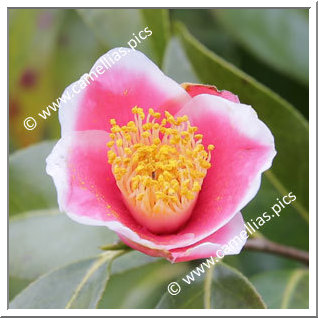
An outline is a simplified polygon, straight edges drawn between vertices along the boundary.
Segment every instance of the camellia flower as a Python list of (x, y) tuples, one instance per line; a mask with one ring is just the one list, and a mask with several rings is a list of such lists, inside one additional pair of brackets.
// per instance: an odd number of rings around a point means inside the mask
[[(66, 212), (70, 218), (83, 224), (106, 226), (117, 233), (123, 242), (133, 248), (152, 256), (162, 256), (173, 262), (177, 262), (214, 256), (216, 252), (244, 230), (244, 223), (240, 211), (255, 195), (260, 187), (261, 173), (270, 167), (275, 154), (274, 139), (266, 125), (260, 121), (252, 107), (240, 103), (238, 97), (227, 91), (219, 91), (213, 86), (186, 83), (180, 85), (164, 75), (148, 58), (138, 51), (121, 48), (112, 50), (98, 60), (90, 72), (90, 85), (83, 85), (84, 76), (65, 90), (64, 99), (68, 91), (82, 90), (60, 107), (59, 116), (63, 135), (47, 159), (47, 172), (53, 177), (57, 190), (60, 210)], [(102, 72), (104, 61), (118, 51), (122, 54), (109, 69)], [(224, 254), (238, 254), (245, 243), (245, 239)]]

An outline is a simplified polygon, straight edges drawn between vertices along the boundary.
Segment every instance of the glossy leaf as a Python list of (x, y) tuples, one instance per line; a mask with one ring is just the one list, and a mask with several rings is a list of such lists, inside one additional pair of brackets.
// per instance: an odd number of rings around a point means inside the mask
[(275, 143), (278, 154), (274, 160), (273, 166), (271, 170), (265, 174), (268, 179), (281, 195), (285, 195), (291, 191), (297, 196), (297, 200), (293, 204), (299, 214), (306, 220), (308, 220), (308, 192), (309, 184), (308, 180), (309, 174), (308, 169), (309, 157), (308, 152), (309, 146), (308, 137), (308, 123), (296, 109), (269, 89), (207, 49), (192, 37), (180, 23), (176, 25), (178, 35), (181, 39), (187, 55), (195, 71), (201, 82), (215, 85), (220, 89), (226, 89), (238, 95), (242, 103), (250, 104), (257, 112), (259, 116), (270, 128), (275, 138)]
[[(167, 260), (162, 260), (133, 269), (125, 271), (112, 275), (100, 301), (98, 307), (107, 309), (114, 308), (140, 308), (145, 309), (150, 308), (154, 308), (162, 295), (166, 290), (168, 284), (189, 271), (189, 267), (186, 263), (170, 264)], [(115, 262), (119, 262), (121, 258), (118, 258), (113, 264), (112, 269), (114, 270), (117, 268)]]
[(265, 308), (265, 305), (260, 296), (250, 282), (241, 273), (225, 264), (219, 263), (207, 270), (207, 267), (202, 266), (205, 271), (203, 275), (201, 271), (200, 277), (193, 275), (191, 276), (192, 272), (184, 279), (188, 282), (183, 281), (179, 282), (181, 289), (180, 293), (176, 295), (170, 295), (167, 291), (162, 297), (156, 308), (164, 309), (168, 309), (172, 308), (177, 309), (198, 309), (202, 308), (223, 309), (238, 309), (242, 308), (247, 309)]
[[(261, 187), (255, 198), (243, 209), (243, 214), (245, 222), (256, 222), (256, 225), (261, 224), (258, 230), (266, 237), (281, 244), (284, 244), (306, 250), (309, 248), (309, 229), (307, 221), (298, 213), (297, 207), (291, 203), (289, 204), (283, 204), (284, 208), (276, 215), (273, 210), (272, 207), (278, 211), (276, 205), (279, 199), (283, 203), (282, 199), (283, 195), (279, 191), (270, 181), (267, 177), (269, 174), (265, 174), (263, 178)], [(262, 216), (265, 213), (272, 218), (264, 223), (265, 218)], [(295, 202), (298, 200), (298, 195)]]
[(144, 20), (146, 24), (153, 32), (150, 38), (153, 49), (157, 54), (158, 58), (158, 64), (161, 65), (165, 50), (169, 40), (170, 34), (170, 26), (169, 13), (167, 9), (141, 9)]
[(292, 309), (309, 308), (309, 275), (308, 270), (302, 269), (295, 270), (291, 270), (271, 271), (262, 273), (251, 278), (251, 280), (264, 299), (270, 309), (281, 308), (287, 309), (288, 308)]
[(300, 9), (263, 9), (216, 9), (210, 10), (218, 19), (222, 26), (230, 32), (236, 39), (240, 43), (257, 57), (264, 61), (269, 65), (299, 80), (304, 83), (308, 83), (309, 62), (308, 64), (309, 47), (308, 10)]
[(10, 156), (9, 161), (9, 211), (10, 215), (32, 210), (52, 208), (57, 208), (57, 202), (56, 191), (51, 177), (46, 174), (45, 168), (46, 164), (45, 160), (56, 142), (43, 142), (16, 152)]
[(10, 301), (19, 293), (31, 283), (31, 280), (18, 278), (11, 276), (9, 276), (9, 301)]
[(10, 304), (9, 308), (16, 309), (21, 308), (25, 309), (32, 308), (40, 308), (45, 309), (52, 308), (56, 309), (67, 308), (95, 308), (100, 296), (106, 285), (109, 276), (108, 267), (112, 258), (116, 256), (118, 252), (111, 251), (105, 253), (101, 256), (97, 258), (93, 258), (77, 262), (55, 270), (41, 277), (30, 285), (14, 298)]
[(179, 83), (187, 82), (191, 82), (195, 83), (200, 82), (196, 75), (185, 53), (179, 38), (173, 37), (169, 42), (166, 51), (163, 63), (162, 69), (164, 73), (168, 76), (172, 78)]
[[(143, 52), (149, 57), (158, 63), (161, 61), (164, 51), (164, 47), (168, 37), (168, 17), (164, 9), (157, 10), (149, 9), (145, 10), (133, 9), (79, 9), (78, 13), (92, 30), (96, 36), (106, 49), (111, 49), (115, 47), (128, 47), (129, 45)], [(139, 33), (147, 27), (154, 33), (152, 34), (148, 33), (147, 37), (145, 32), (140, 35), (147, 38), (141, 40)]]
[(75, 261), (97, 255), (100, 251), (98, 247), (105, 244), (114, 242), (117, 238), (116, 234), (104, 227), (82, 225), (75, 222), (68, 218), (65, 214), (60, 212), (37, 211), (24, 214), (11, 220), (9, 224), (9, 270), (11, 276), (23, 279), (33, 280), (39, 276), (53, 269)]

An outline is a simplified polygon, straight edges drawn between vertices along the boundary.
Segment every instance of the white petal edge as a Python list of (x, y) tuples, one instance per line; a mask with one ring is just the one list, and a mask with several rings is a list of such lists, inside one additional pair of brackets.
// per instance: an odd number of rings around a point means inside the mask
[[(144, 72), (149, 77), (149, 81), (153, 83), (157, 88), (163, 90), (167, 95), (167, 99), (176, 97), (178, 96), (183, 98), (185, 103), (191, 99), (187, 92), (176, 82), (164, 74), (158, 67), (158, 66), (149, 59), (144, 54), (139, 51), (127, 48), (119, 47), (120, 48), (115, 48), (109, 51), (100, 57), (88, 73), (89, 73), (95, 70), (97, 66), (103, 65), (102, 61), (114, 52), (118, 52), (120, 50), (124, 50), (128, 53), (118, 61), (113, 64), (106, 72), (110, 72), (120, 65), (123, 66), (127, 66), (127, 74), (139, 72), (140, 73)], [(73, 92), (72, 87), (76, 86), (78, 89), (80, 81), (86, 77), (87, 73), (86, 73), (77, 81), (68, 86), (64, 91), (61, 98), (67, 101), (65, 102), (61, 102), (59, 110), (59, 119), (61, 126), (61, 135), (62, 137), (71, 132), (74, 131), (77, 116), (76, 115), (79, 109), (81, 101), (85, 94), (86, 89), (89, 88), (89, 85), (77, 94), (71, 93)], [(66, 97), (70, 95), (73, 97), (70, 100)]]

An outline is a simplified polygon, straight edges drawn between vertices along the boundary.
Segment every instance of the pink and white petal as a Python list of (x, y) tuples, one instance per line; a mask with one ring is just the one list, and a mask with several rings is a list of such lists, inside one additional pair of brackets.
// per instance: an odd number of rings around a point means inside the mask
[[(102, 224), (101, 222), (117, 219), (117, 214), (113, 209), (122, 210), (126, 210), (121, 201), (121, 195), (117, 187), (111, 171), (111, 167), (107, 161), (107, 148), (106, 144), (110, 139), (107, 132), (100, 131), (89, 131), (85, 132), (73, 132), (59, 140), (46, 160), (47, 164), (46, 171), (53, 178), (57, 191), (60, 210), (68, 213), (70, 217), (81, 217), (84, 223), (88, 223), (92, 225), (98, 225)], [(104, 197), (107, 193), (107, 198)]]
[(242, 231), (246, 233), (244, 225), (244, 221), (242, 216), (239, 211), (228, 223), (211, 235), (200, 241), (190, 246), (169, 251), (169, 259), (173, 262), (181, 262), (211, 257), (222, 257), (226, 255), (234, 255), (239, 253), (245, 244), (247, 239), (247, 235), (241, 235)]
[(179, 234), (193, 233), (195, 237), (194, 242), (199, 241), (215, 232), (232, 219), (236, 212), (242, 209), (256, 194), (260, 186), (262, 172), (270, 168), (275, 155), (274, 138), (267, 126), (259, 120), (255, 111), (248, 105), (234, 103), (223, 98), (216, 96), (203, 94), (195, 97), (186, 105), (182, 109), (176, 116), (187, 114), (192, 125), (199, 127), (198, 133), (203, 134), (203, 145), (214, 144), (215, 148), (212, 152), (211, 167), (208, 171), (190, 220)]
[[(195, 259), (206, 258), (211, 256), (215, 257), (218, 250), (221, 250), (218, 256), (239, 254), (246, 241), (246, 237), (240, 237), (240, 233), (244, 230), (244, 221), (240, 212), (238, 212), (227, 224), (211, 235), (202, 240), (191, 245), (180, 248), (168, 250), (166, 249), (156, 249), (147, 247), (129, 239), (121, 234), (119, 235), (122, 241), (129, 246), (148, 255), (156, 257), (163, 257), (173, 262), (181, 262)], [(226, 249), (223, 248), (227, 245)]]
[(201, 94), (208, 94), (218, 96), (226, 99), (235, 103), (240, 103), (238, 96), (226, 90), (218, 90), (215, 86), (200, 84), (186, 83), (182, 83), (181, 85), (188, 93), (191, 97), (194, 97)]
[(147, 229), (136, 222), (125, 205), (120, 191), (117, 186), (111, 170), (111, 166), (107, 161), (107, 153), (108, 149), (106, 143), (110, 140), (107, 132), (101, 131), (83, 131), (81, 132), (74, 132), (62, 138), (56, 145), (47, 159), (47, 173), (52, 176), (57, 189), (59, 206), (61, 211), (65, 211), (69, 217), (78, 222), (84, 224), (105, 226), (123, 236), (148, 248), (160, 249), (164, 250), (192, 244), (194, 236), (191, 232), (181, 235), (168, 235), (162, 236), (151, 233)]
[[(167, 110), (173, 114), (177, 112), (185, 102), (189, 101), (191, 98), (180, 85), (168, 77), (164, 75), (160, 69), (142, 53), (137, 51), (126, 48), (115, 48), (99, 58), (91, 70), (90, 73), (93, 80), (85, 75), (78, 81), (74, 83), (66, 89), (61, 98), (67, 101), (60, 104), (59, 117), (62, 128), (62, 136), (72, 131), (93, 130), (110, 130), (109, 119), (114, 118), (117, 120), (118, 124), (123, 125), (132, 119), (131, 108), (136, 105), (145, 109), (153, 108), (160, 111)], [(79, 92), (79, 88), (85, 86), (85, 77), (90, 84), (78, 93), (74, 94), (74, 89)], [(108, 61), (111, 67), (106, 66)]]

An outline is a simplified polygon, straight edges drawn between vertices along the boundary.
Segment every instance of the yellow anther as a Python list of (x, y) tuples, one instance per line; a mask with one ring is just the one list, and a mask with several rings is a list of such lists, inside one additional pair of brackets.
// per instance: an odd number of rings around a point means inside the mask
[(152, 123), (147, 123), (142, 126), (142, 127), (144, 131), (149, 130), (152, 128)]
[(112, 134), (113, 133), (117, 133), (121, 131), (120, 127), (118, 125), (114, 125), (111, 129)]
[(141, 201), (142, 201), (144, 197), (144, 193), (140, 193), (136, 196), (136, 200)]
[(200, 152), (198, 151), (203, 151), (204, 150), (204, 146), (201, 144), (197, 144), (194, 150)]
[(107, 143), (107, 147), (111, 148), (114, 144), (114, 141), (110, 141)]
[(116, 157), (116, 155), (114, 151), (110, 150), (110, 152), (109, 150), (107, 154), (108, 156), (108, 160), (110, 164), (111, 162), (111, 165), (114, 161)]
[(163, 120), (162, 118), (161, 125), (163, 127), (167, 124), (167, 120), (164, 118)]
[(192, 191), (197, 192), (199, 192), (201, 189), (201, 187), (197, 181), (196, 180), (193, 184)]
[(114, 119), (110, 119), (110, 124), (112, 125), (116, 125), (116, 120)]
[(132, 150), (130, 148), (126, 147), (125, 146), (124, 151), (127, 155), (131, 155), (132, 154)]
[(152, 135), (147, 131), (146, 131), (141, 134), (143, 138), (148, 138)]
[(149, 108), (148, 112), (152, 117), (155, 113), (154, 110), (152, 109), (154, 108)]
[(195, 137), (195, 139), (197, 139), (201, 140), (203, 137), (203, 135), (201, 134), (197, 134), (193, 137)]
[(215, 146), (210, 144), (209, 146), (208, 144), (208, 150), (211, 151), (215, 149)]
[(192, 126), (188, 128), (188, 131), (191, 133), (193, 133), (197, 131), (199, 129), (197, 128), (198, 127)]
[(123, 140), (122, 139), (118, 139), (117, 141), (116, 139), (116, 144), (118, 147), (122, 147), (123, 143)]

